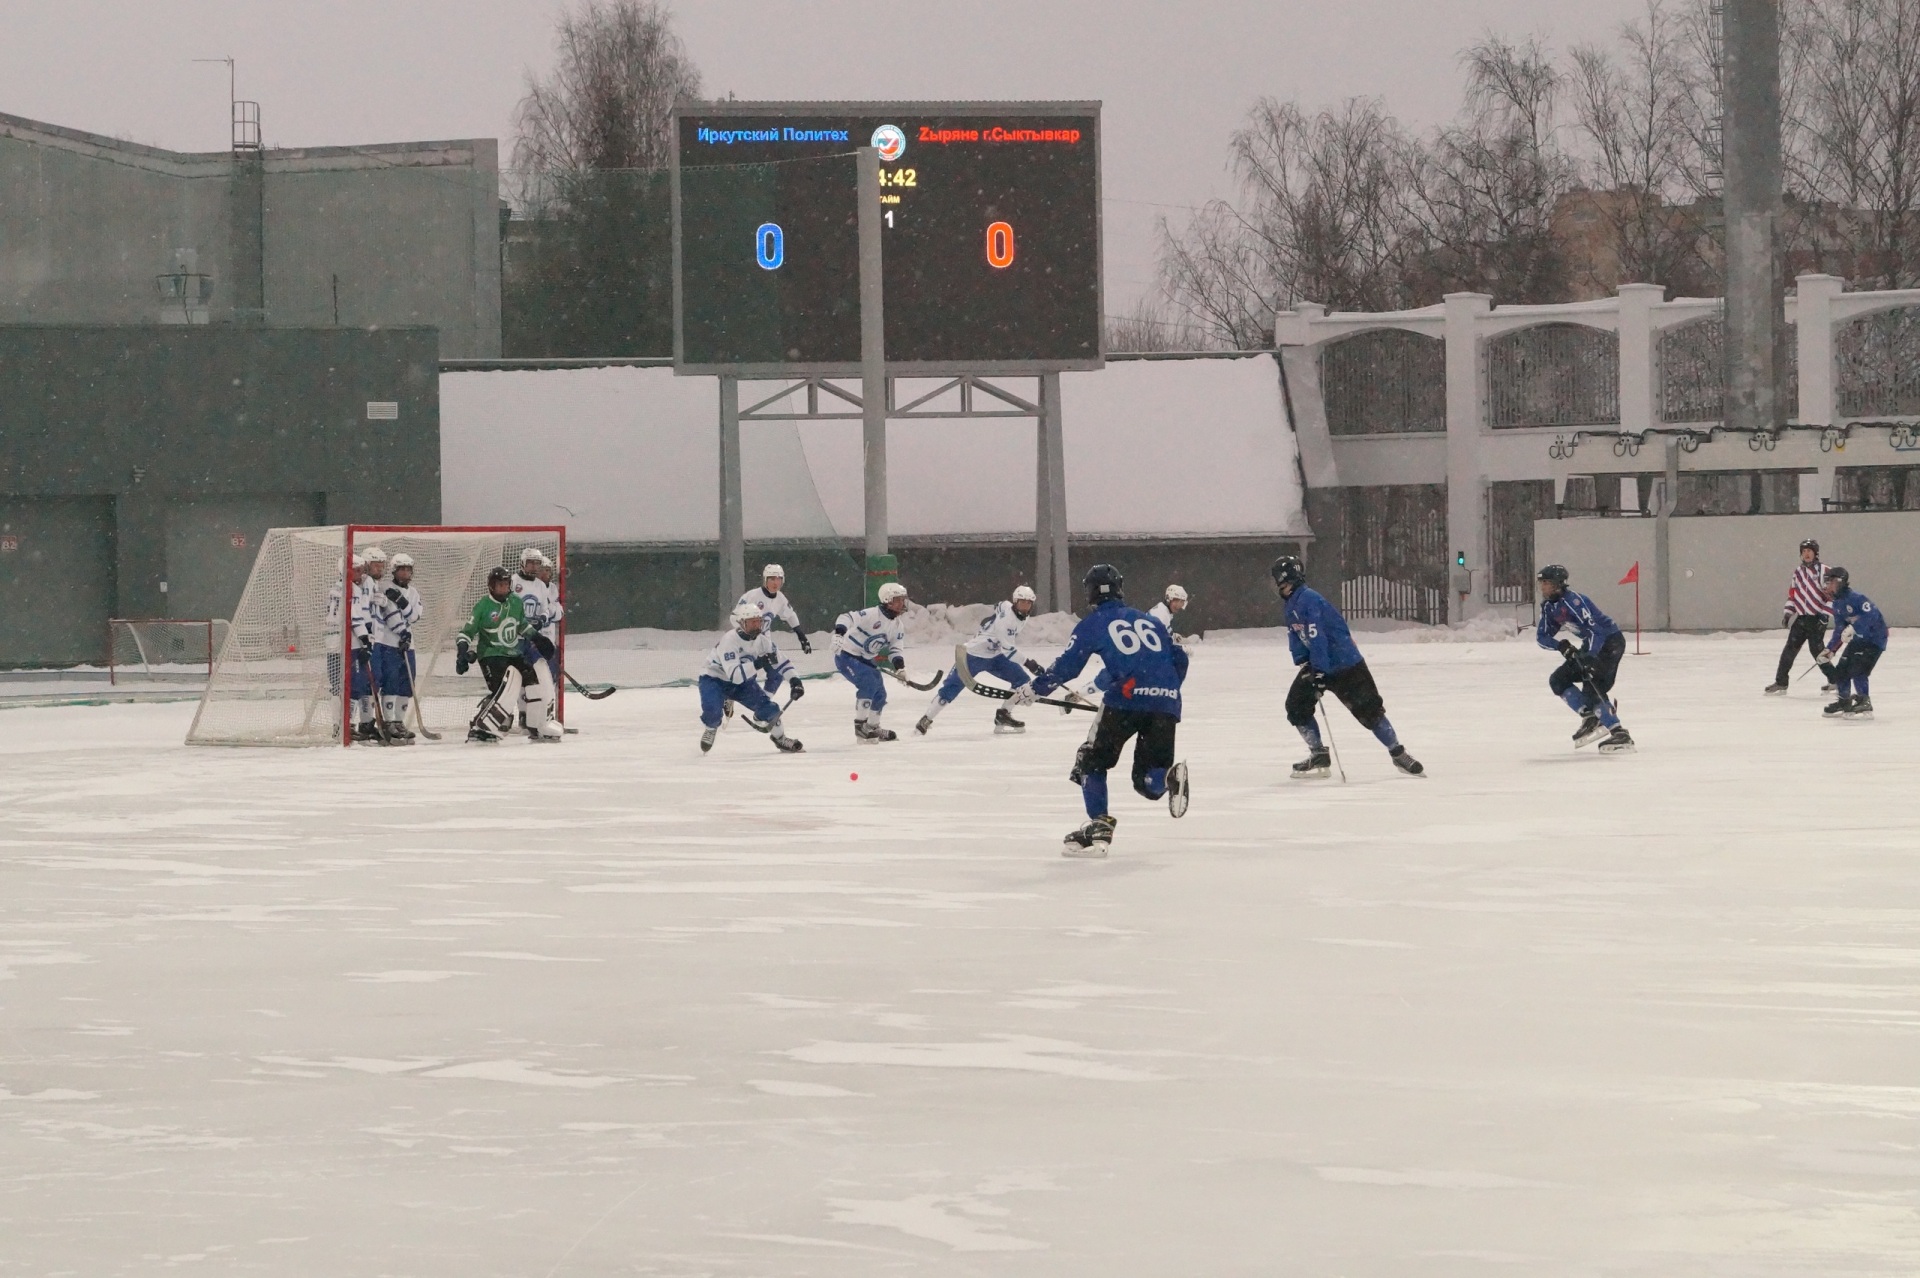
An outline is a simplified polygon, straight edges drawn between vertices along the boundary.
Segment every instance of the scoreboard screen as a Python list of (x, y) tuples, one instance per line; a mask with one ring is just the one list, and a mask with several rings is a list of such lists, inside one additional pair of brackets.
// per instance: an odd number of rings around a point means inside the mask
[(730, 102), (687, 106), (677, 110), (674, 186), (676, 367), (688, 373), (853, 372), (860, 360), (856, 147), (879, 150), (886, 358), (892, 372), (1016, 371), (1096, 368), (1102, 360), (1098, 104), (781, 104)]

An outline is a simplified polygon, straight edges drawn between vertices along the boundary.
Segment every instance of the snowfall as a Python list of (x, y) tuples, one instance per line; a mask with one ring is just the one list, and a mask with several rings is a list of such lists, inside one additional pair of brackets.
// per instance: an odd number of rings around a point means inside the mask
[(1823, 722), (1817, 676), (1763, 699), (1782, 636), (1648, 636), (1617, 688), (1638, 753), (1604, 758), (1569, 743), (1576, 720), (1544, 687), (1555, 657), (1519, 639), (1426, 644), (1407, 634), (1361, 635), (1393, 721), (1429, 776), (1406, 778), (1341, 709), (1331, 721), (1348, 780), (1290, 781), (1301, 746), (1280, 712), (1289, 663), (1274, 634), (1214, 634), (1194, 648), (1179, 750), (1193, 772), (1193, 809), (1178, 822), (1116, 781), (1117, 838), (1107, 861), (1063, 860), (1059, 840), (1082, 816), (1066, 773), (1086, 719), (1035, 706), (1025, 736), (992, 735), (992, 702), (965, 695), (924, 739), (910, 733), (929, 695), (901, 690), (887, 716), (902, 741), (856, 746), (847, 684), (817, 677), (788, 718), (806, 753), (787, 758), (737, 722), (702, 756), (692, 688), (638, 686), (694, 674), (699, 643), (631, 633), (573, 642), (573, 673), (623, 686), (605, 701), (569, 700), (564, 744), (436, 745), (274, 751), (185, 747), (192, 702), (16, 707), (0, 723), (0, 1274), (523, 1275), (1316, 1275), (1910, 1275), (1920, 1270), (1920, 633), (1899, 631), (1874, 681), (1875, 722)]

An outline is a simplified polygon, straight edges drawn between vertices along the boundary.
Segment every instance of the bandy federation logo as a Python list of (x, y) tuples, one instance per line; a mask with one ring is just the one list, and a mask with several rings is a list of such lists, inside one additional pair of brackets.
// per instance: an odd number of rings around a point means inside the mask
[(899, 160), (904, 153), (906, 142), (906, 135), (899, 126), (887, 124), (877, 127), (872, 136), (871, 143), (877, 150), (881, 161), (890, 163)]

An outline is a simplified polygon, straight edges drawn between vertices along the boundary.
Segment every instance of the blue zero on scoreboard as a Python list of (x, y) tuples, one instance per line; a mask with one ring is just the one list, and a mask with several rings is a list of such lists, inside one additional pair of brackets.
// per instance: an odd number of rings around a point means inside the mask
[(893, 371), (1005, 371), (1092, 368), (1102, 363), (1099, 106), (1091, 103), (801, 104), (731, 102), (690, 106), (676, 112), (675, 235), (676, 366), (685, 372), (848, 372), (858, 368), (860, 345), (855, 148), (879, 149), (887, 361)]

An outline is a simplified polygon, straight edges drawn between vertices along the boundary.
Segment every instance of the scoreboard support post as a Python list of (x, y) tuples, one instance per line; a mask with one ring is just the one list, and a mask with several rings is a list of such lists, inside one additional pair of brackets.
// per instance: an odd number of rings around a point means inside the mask
[(745, 591), (744, 515), (739, 394), (739, 378), (724, 375), (719, 378), (719, 543), (718, 548), (719, 628), (728, 628), (731, 609)]
[(1041, 374), (1037, 424), (1036, 564), (1035, 581), (1038, 611), (1071, 610), (1073, 605), (1065, 492), (1065, 468), (1060, 379), (1058, 371)]
[[(882, 217), (879, 157), (876, 147), (866, 146), (857, 149), (857, 200), (864, 476), (864, 508), (866, 571), (870, 579), (888, 554), (888, 529), (886, 439), (888, 402), (885, 351)], [(871, 598), (878, 586), (869, 579), (867, 594)]]

